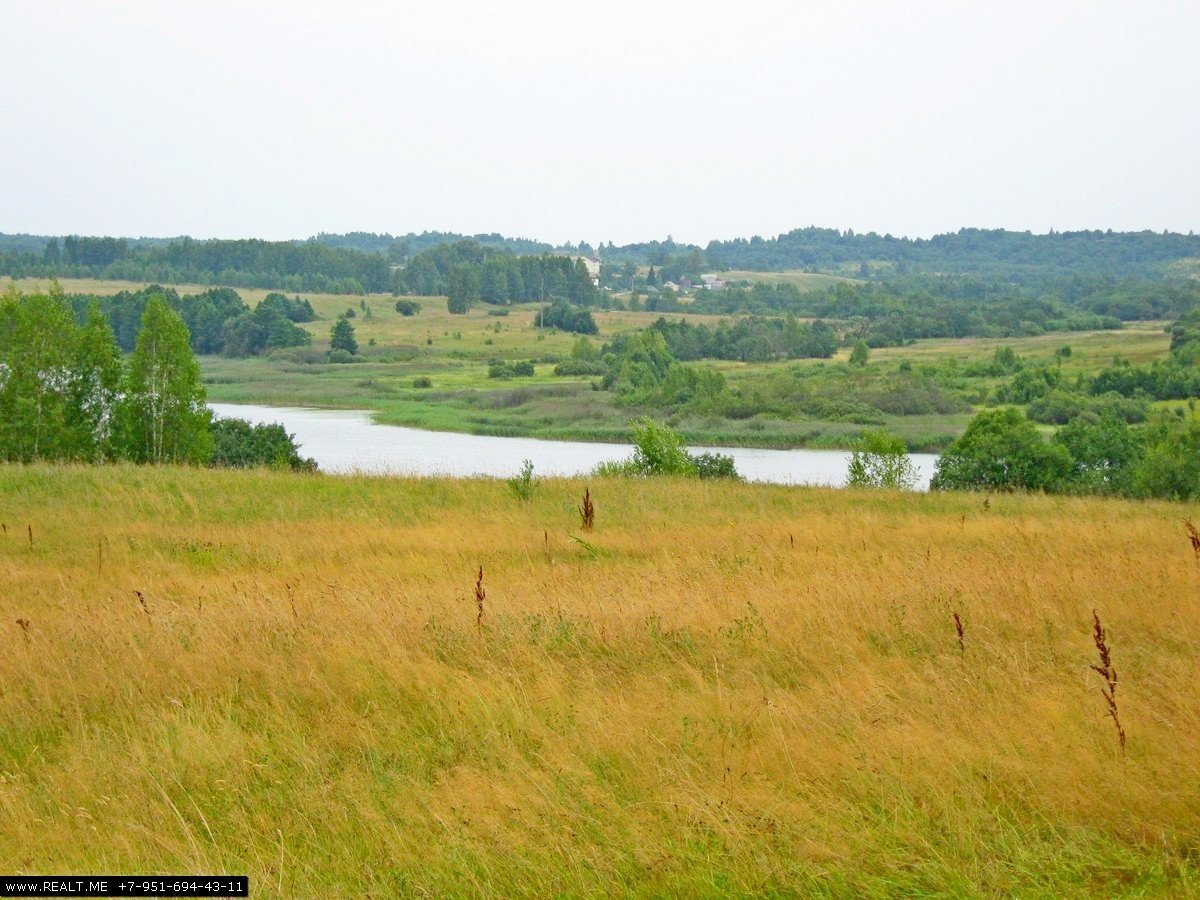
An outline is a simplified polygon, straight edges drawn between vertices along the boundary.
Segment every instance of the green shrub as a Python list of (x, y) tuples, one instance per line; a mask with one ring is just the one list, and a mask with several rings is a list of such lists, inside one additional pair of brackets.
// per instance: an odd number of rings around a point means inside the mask
[(521, 361), (513, 363), (502, 361), (494, 361), (489, 364), (488, 377), (495, 379), (508, 380), (514, 377), (532, 377), (535, 373), (535, 368), (533, 363), (529, 361)]
[(658, 424), (646, 417), (632, 422), (635, 451), (628, 460), (601, 463), (595, 470), (596, 476), (636, 476), (645, 477), (665, 475), (706, 478), (738, 478), (732, 457), (708, 453), (692, 455), (684, 448), (681, 437), (667, 426)]
[(875, 487), (911, 490), (916, 487), (918, 474), (910, 459), (903, 440), (883, 430), (866, 431), (854, 445), (848, 472), (848, 485), (856, 487)]
[(281, 424), (265, 424), (253, 425), (239, 418), (215, 418), (210, 424), (210, 432), (213, 438), (213, 451), (209, 464), (214, 467), (246, 468), (263, 467), (313, 471), (317, 468), (315, 461), (301, 457), (292, 435), (288, 434)]
[(1019, 409), (1007, 408), (979, 413), (969, 424), (963, 435), (939, 458), (931, 486), (935, 489), (1056, 491), (1065, 488), (1071, 473), (1072, 460), (1069, 452), (1061, 444), (1048, 444)]
[(532, 497), (535, 489), (540, 481), (533, 476), (534, 467), (531, 460), (525, 459), (520, 472), (516, 477), (507, 479), (507, 483), (513, 494), (523, 501), (529, 501)]

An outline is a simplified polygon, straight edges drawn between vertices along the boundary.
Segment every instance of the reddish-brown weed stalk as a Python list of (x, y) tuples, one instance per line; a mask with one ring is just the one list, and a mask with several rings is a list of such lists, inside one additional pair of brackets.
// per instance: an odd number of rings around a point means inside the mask
[(486, 596), (486, 592), (483, 585), (483, 569), (480, 565), (475, 586), (475, 597), (477, 609), (477, 629), (481, 629), (484, 612), (484, 601)]
[(965, 655), (964, 628), (963, 623), (958, 612), (954, 610), (953, 617), (957, 637), (958, 647), (961, 655)]
[(592, 531), (594, 524), (594, 506), (590, 496), (590, 490), (585, 487), (585, 493), (580, 510), (583, 531)]
[(1111, 661), (1110, 650), (1106, 641), (1106, 634), (1096, 611), (1093, 609), (1093, 639), (1099, 655), (1100, 665), (1094, 665), (1090, 667), (1103, 678), (1106, 684), (1100, 689), (1106, 702), (1108, 716), (1113, 720), (1117, 733), (1122, 755), (1125, 754), (1126, 735), (1120, 722), (1118, 708), (1115, 697), (1118, 681), (1118, 675)]
[(1196, 558), (1200, 562), (1200, 534), (1189, 517), (1185, 522), (1185, 526)]
[(16, 618), (16, 624), (21, 628), (23, 637), (27, 645), (31, 640), (29, 631), (31, 622), (29, 620), (24, 618)]

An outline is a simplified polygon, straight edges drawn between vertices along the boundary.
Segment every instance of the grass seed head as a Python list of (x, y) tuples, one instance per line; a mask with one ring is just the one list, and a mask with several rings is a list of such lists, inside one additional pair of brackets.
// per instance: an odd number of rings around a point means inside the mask
[(1106, 638), (1106, 633), (1098, 616), (1097, 610), (1093, 610), (1093, 640), (1099, 655), (1100, 665), (1091, 665), (1090, 668), (1100, 675), (1106, 683), (1100, 688), (1107, 707), (1106, 715), (1112, 719), (1116, 730), (1122, 755), (1125, 754), (1126, 736), (1119, 718), (1119, 711), (1115, 696), (1118, 683), (1118, 675), (1111, 661), (1111, 654)]
[(475, 597), (477, 609), (477, 628), (481, 628), (484, 614), (484, 604), (486, 593), (483, 583), (483, 579), (484, 575), (482, 566), (480, 566), (478, 572), (475, 588)]
[(594, 524), (594, 505), (590, 497), (590, 490), (586, 488), (582, 504), (580, 508), (581, 521), (583, 530), (588, 531), (592, 531)]

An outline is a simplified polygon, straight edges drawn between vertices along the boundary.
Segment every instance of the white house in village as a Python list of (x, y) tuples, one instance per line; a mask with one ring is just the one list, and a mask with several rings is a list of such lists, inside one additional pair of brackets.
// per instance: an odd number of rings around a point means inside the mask
[(710, 290), (720, 290), (724, 288), (724, 281), (715, 274), (704, 274), (701, 276), (704, 288)]
[(593, 256), (571, 255), (572, 261), (582, 261), (594, 286), (598, 287), (600, 280), (600, 270), (601, 262), (598, 257)]

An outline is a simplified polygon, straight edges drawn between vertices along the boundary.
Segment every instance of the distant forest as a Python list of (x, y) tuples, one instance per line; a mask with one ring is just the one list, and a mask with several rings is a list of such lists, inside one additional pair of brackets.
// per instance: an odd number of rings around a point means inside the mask
[(768, 239), (756, 237), (710, 242), (706, 247), (657, 241), (623, 246), (601, 245), (600, 256), (607, 263), (663, 266), (687, 257), (712, 270), (780, 271), (793, 269), (870, 276), (878, 266), (901, 275), (910, 272), (987, 275), (1013, 274), (1026, 270), (1057, 271), (1062, 273), (1166, 275), (1174, 262), (1187, 261), (1191, 272), (1200, 271), (1200, 235), (1175, 233), (1091, 231), (1053, 232), (1047, 234), (967, 228), (926, 239), (913, 239), (808, 226)]
[(84, 277), (166, 283), (194, 283), (291, 291), (344, 293), (411, 292), (415, 283), (429, 283), (426, 274), (406, 273), (415, 263), (418, 270), (448, 248), (469, 246), (477, 256), (527, 257), (569, 254), (600, 255), (605, 287), (629, 286), (630, 272), (640, 266), (654, 266), (667, 277), (697, 276), (701, 272), (730, 270), (759, 271), (805, 270), (884, 281), (913, 275), (971, 277), (1018, 282), (1073, 275), (1155, 279), (1200, 276), (1200, 235), (1171, 233), (1090, 231), (1037, 234), (999, 230), (964, 229), (925, 240), (806, 227), (775, 237), (713, 241), (703, 248), (667, 240), (617, 246), (610, 242), (595, 248), (586, 243), (558, 245), (492, 234), (469, 236), (439, 232), (395, 236), (360, 232), (341, 235), (322, 234), (304, 241), (221, 240), (13, 235), (0, 235), (0, 274), (16, 277)]

